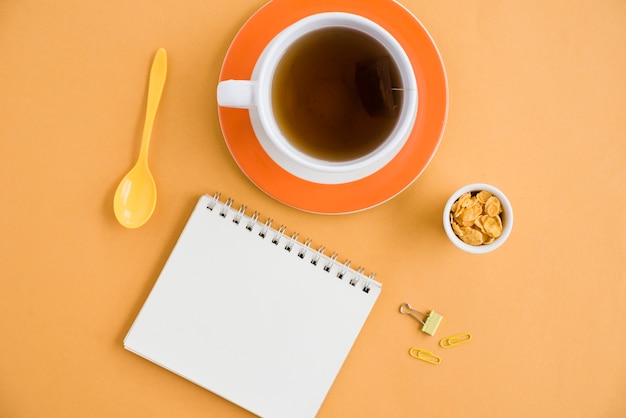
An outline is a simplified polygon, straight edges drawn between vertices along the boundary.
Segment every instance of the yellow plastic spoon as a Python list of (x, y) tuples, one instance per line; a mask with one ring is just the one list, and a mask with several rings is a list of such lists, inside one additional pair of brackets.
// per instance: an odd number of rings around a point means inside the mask
[(166, 51), (162, 48), (157, 51), (153, 61), (150, 73), (147, 102), (145, 121), (140, 152), (137, 162), (121, 181), (116, 190), (113, 203), (115, 216), (120, 224), (128, 228), (139, 228), (147, 222), (155, 209), (157, 196), (156, 185), (148, 165), (148, 156), (149, 144), (156, 113), (158, 108), (167, 74), (167, 60)]

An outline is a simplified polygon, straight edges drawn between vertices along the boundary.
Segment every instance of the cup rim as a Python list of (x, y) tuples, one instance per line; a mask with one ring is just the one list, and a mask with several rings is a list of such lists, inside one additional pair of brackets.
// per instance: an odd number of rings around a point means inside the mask
[[(307, 16), (286, 27), (266, 46), (253, 71), (252, 79), (257, 81), (257, 99), (260, 104), (250, 115), (255, 133), (262, 147), (277, 164), (295, 176), (317, 183), (332, 184), (346, 183), (367, 177), (387, 165), (400, 151), (407, 141), (417, 119), (418, 101), (417, 80), (410, 60), (402, 44), (382, 26), (369, 18), (354, 13), (342, 12), (322, 12)], [(316, 30), (333, 27), (345, 27), (358, 30), (373, 38), (385, 48), (397, 63), (406, 92), (403, 96), (402, 109), (397, 122), (390, 135), (379, 147), (365, 155), (347, 161), (325, 161), (308, 155), (293, 146), (281, 131), (272, 115), (272, 102), (271, 98), (272, 82), (271, 76), (288, 48), (284, 46), (303, 36)], [(375, 28), (375, 33), (368, 33), (364, 28)]]
[[(484, 183), (473, 183), (464, 186), (455, 191), (450, 197), (444, 206), (443, 215), (443, 224), (444, 230), (450, 241), (458, 248), (466, 252), (473, 254), (483, 254), (491, 252), (503, 245), (510, 235), (513, 227), (514, 217), (512, 206), (507, 196), (499, 189), (492, 185)], [(503, 219), (503, 228), (502, 235), (496, 239), (491, 244), (476, 246), (471, 245), (464, 242), (457, 236), (452, 229), (450, 219), (450, 210), (455, 201), (463, 194), (469, 192), (477, 192), (483, 190), (487, 191), (498, 197), (502, 205), (505, 216)]]

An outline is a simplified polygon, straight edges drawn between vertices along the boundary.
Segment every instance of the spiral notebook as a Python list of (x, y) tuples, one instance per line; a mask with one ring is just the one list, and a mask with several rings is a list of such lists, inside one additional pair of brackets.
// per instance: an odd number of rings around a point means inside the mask
[(301, 240), (296, 233), (286, 234), (287, 227), (273, 228), (271, 218), (261, 220), (257, 212), (249, 214), (245, 206), (234, 208), (232, 200), (204, 195), (199, 200), (147, 299), (124, 340), (125, 348), (187, 379), (257, 415), (265, 417), (311, 417), (316, 415), (381, 291), (381, 284), (362, 268), (352, 268), (349, 261), (340, 261), (336, 253), (328, 253), (323, 247), (312, 248), (310, 239)]

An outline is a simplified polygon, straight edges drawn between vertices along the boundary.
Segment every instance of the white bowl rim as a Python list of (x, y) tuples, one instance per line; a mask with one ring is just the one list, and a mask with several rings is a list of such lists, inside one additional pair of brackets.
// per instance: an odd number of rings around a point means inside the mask
[[(501, 246), (509, 238), (512, 228), (514, 219), (513, 210), (509, 200), (505, 194), (498, 188), (489, 184), (483, 183), (473, 183), (464, 186), (455, 191), (448, 200), (444, 208), (443, 215), (443, 224), (446, 234), (452, 243), (461, 250), (474, 254), (484, 254), (493, 251)], [(488, 191), (500, 199), (505, 216), (503, 219), (503, 231), (501, 236), (496, 239), (493, 243), (485, 245), (475, 246), (467, 244), (457, 237), (452, 229), (449, 216), (451, 207), (458, 198), (465, 193), (470, 192), (477, 192), (482, 190)]]

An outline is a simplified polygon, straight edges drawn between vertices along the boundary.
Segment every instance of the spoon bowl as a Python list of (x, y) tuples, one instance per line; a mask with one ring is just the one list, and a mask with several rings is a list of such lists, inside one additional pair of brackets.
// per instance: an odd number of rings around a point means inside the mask
[(165, 50), (161, 48), (157, 52), (151, 67), (145, 120), (140, 153), (136, 163), (119, 184), (115, 193), (113, 205), (116, 218), (121, 225), (128, 228), (138, 228), (145, 224), (152, 215), (156, 206), (157, 195), (156, 184), (149, 168), (148, 161), (148, 149), (154, 121), (162, 93), (167, 73), (167, 58)]
[(128, 228), (134, 229), (139, 227), (146, 223), (153, 213), (156, 206), (157, 195), (156, 184), (148, 166), (146, 161), (141, 160), (137, 162), (133, 168), (127, 173), (118, 186), (114, 198), (114, 211), (117, 219), (120, 224)]

